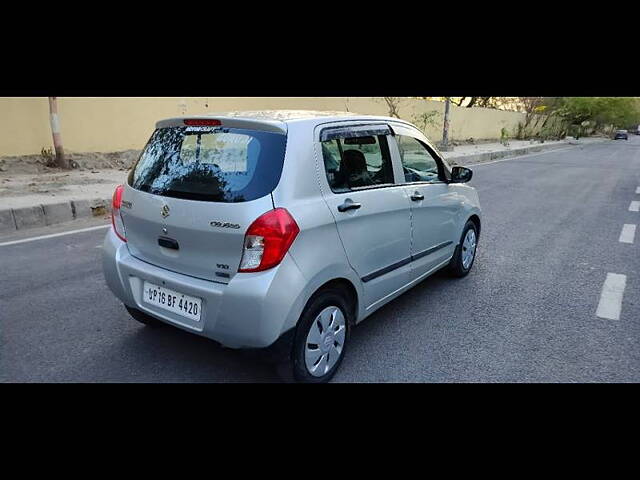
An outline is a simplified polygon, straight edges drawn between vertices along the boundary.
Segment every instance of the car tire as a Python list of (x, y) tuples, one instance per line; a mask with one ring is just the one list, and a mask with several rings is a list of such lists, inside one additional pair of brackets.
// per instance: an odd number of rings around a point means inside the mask
[(157, 328), (165, 325), (164, 323), (144, 313), (137, 309), (129, 307), (125, 305), (125, 307), (129, 314), (136, 320), (141, 323), (145, 325), (153, 328)]
[(281, 364), (277, 369), (279, 375), (283, 380), (307, 383), (326, 383), (332, 378), (342, 362), (347, 349), (350, 333), (352, 307), (341, 289), (327, 289), (319, 292), (308, 303), (300, 317), (293, 342), (290, 361), (285, 364)]
[[(465, 225), (459, 243), (449, 264), (449, 271), (452, 276), (460, 278), (466, 276), (470, 271), (473, 266), (477, 252), (478, 231), (474, 222), (468, 221)], [(466, 252), (471, 248), (472, 247), (471, 257), (470, 258)], [(474, 233), (469, 234), (470, 230)]]

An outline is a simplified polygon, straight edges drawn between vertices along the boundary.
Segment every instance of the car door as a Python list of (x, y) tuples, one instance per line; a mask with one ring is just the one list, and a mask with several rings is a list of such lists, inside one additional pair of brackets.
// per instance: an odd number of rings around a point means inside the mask
[(399, 165), (392, 162), (389, 148), (390, 130), (387, 125), (368, 126), (363, 127), (345, 126), (337, 128), (325, 128), (320, 135), (319, 153), (321, 177), (320, 181), (324, 199), (332, 213), (349, 262), (363, 282), (366, 306), (370, 307), (404, 286), (410, 281), (410, 255), (411, 233), (410, 204), (406, 188), (396, 181), (401, 179)]
[(402, 164), (404, 189), (411, 205), (412, 229), (411, 254), (412, 260), (411, 278), (414, 280), (427, 274), (450, 259), (454, 252), (458, 240), (456, 228), (460, 209), (460, 198), (448, 185), (446, 167), (435, 151), (419, 138), (420, 134), (407, 127), (394, 128), (395, 135), (392, 144)]

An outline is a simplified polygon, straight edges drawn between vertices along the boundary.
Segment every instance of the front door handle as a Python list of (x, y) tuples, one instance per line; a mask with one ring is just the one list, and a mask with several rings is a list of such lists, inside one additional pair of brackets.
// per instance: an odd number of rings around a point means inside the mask
[(412, 201), (420, 201), (424, 200), (425, 196), (419, 193), (420, 192), (416, 192), (410, 197)]
[(356, 203), (350, 200), (346, 200), (344, 203), (338, 206), (338, 211), (341, 212), (345, 212), (349, 210), (359, 209), (362, 205), (360, 203)]

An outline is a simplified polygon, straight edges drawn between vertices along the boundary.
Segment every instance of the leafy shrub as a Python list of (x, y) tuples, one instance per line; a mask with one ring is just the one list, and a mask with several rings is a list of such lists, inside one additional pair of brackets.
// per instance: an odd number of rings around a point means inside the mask
[(432, 111), (426, 112), (419, 114), (414, 115), (412, 118), (413, 123), (420, 128), (423, 133), (425, 133), (428, 127), (437, 127), (437, 117), (441, 114), (436, 110)]

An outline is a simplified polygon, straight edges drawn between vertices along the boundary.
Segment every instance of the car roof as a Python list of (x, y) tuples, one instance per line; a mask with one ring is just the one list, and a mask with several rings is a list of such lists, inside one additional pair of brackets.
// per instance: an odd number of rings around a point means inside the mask
[(257, 111), (238, 111), (216, 112), (205, 115), (217, 117), (219, 116), (260, 120), (266, 120), (288, 122), (299, 120), (306, 120), (320, 118), (325, 119), (328, 117), (350, 118), (358, 115), (351, 112), (331, 111), (295, 110), (261, 110)]
[(408, 125), (412, 125), (404, 120), (392, 117), (369, 115), (364, 115), (351, 112), (331, 111), (297, 110), (257, 110), (255, 111), (236, 111), (212, 112), (199, 115), (190, 115), (162, 120), (157, 123), (157, 127), (175, 125), (175, 123), (185, 119), (191, 119), (214, 118), (223, 120), (226, 118), (232, 120), (268, 124), (274, 126), (279, 125), (286, 128), (286, 124), (307, 122), (311, 126), (338, 121), (360, 120), (365, 121), (391, 121), (403, 123)]

